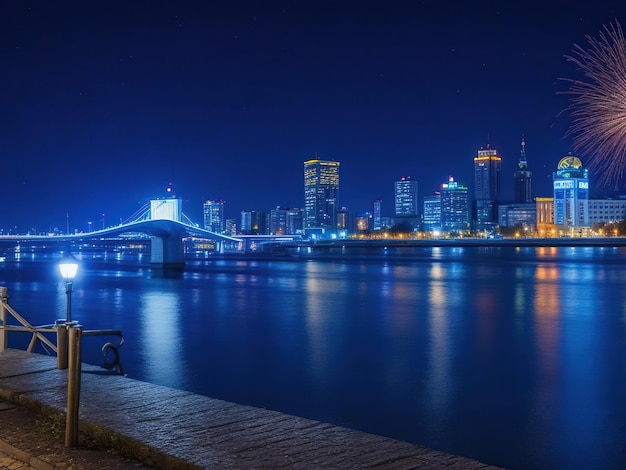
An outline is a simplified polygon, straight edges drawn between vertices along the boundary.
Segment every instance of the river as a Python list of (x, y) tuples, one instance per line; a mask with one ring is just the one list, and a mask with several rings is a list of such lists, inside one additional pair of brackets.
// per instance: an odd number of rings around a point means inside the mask
[[(120, 350), (124, 370), (130, 377), (231, 401), (268, 408), (396, 438), (513, 469), (592, 468), (626, 468), (626, 248), (604, 247), (517, 248), (513, 247), (423, 247), (405, 256), (308, 260), (271, 259), (265, 260), (226, 259), (189, 261), (183, 274), (171, 277), (156, 275), (145, 261), (136, 257), (77, 255), (81, 265), (72, 296), (72, 317), (88, 329), (122, 329), (126, 341)], [(66, 314), (65, 287), (57, 272), (58, 254), (26, 255), (0, 263), (0, 284), (9, 288), (9, 304), (33, 324), (50, 323)], [(100, 364), (103, 337), (85, 338), (84, 361)], [(28, 338), (10, 335), (10, 346), (24, 348)]]

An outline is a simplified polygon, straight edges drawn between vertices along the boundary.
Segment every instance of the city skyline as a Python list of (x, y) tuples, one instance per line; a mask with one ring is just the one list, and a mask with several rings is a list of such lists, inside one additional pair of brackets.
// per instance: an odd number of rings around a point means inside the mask
[(166, 183), (173, 181), (191, 219), (202, 221), (202, 204), (207, 200), (224, 200), (227, 217), (236, 217), (240, 210), (303, 206), (301, 163), (315, 157), (342, 162), (339, 204), (361, 213), (369, 209), (372, 201), (382, 199), (385, 216), (391, 213), (394, 180), (411, 174), (419, 181), (420, 201), (453, 175), (457, 181), (472, 186), (472, 160), (479, 148), (491, 145), (502, 157), (502, 200), (513, 200), (512, 176), (518, 165), (520, 137), (524, 135), (534, 195), (551, 195), (550, 180), (557, 162), (573, 148), (565, 135), (572, 121), (561, 112), (569, 106), (562, 77), (578, 78), (576, 68), (563, 58), (588, 35), (596, 36), (605, 24), (624, 17), (626, 7), (619, 1), (603, 1), (587, 5), (532, 1), (519, 6), (485, 2), (442, 6), (434, 2), (279, 2), (216, 4), (201, 2), (108, 2), (105, 6), (70, 1), (57, 4), (36, 1), (4, 3), (0, 36), (5, 60), (2, 88), (0, 142), (4, 179), (1, 195), (8, 203), (0, 216), (0, 227), (46, 231), (51, 227), (65, 228), (67, 213), (73, 227), (84, 230), (125, 219), (151, 198), (163, 196)]

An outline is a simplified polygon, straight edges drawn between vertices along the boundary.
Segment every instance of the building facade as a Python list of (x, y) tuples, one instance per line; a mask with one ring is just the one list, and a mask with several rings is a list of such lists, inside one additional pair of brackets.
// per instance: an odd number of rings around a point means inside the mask
[(537, 208), (536, 204), (531, 202), (532, 203), (508, 204), (501, 204), (498, 208), (498, 225), (502, 227), (511, 227), (520, 226), (529, 231), (528, 235), (535, 231), (537, 216)]
[(262, 211), (253, 211), (245, 210), (241, 212), (241, 233), (245, 235), (257, 234), (261, 235), (265, 235), (269, 234), (269, 227), (267, 223), (268, 216), (266, 212)]
[(589, 185), (588, 170), (584, 168), (581, 161), (578, 157), (571, 155), (567, 155), (560, 160), (558, 164), (557, 169), (553, 174), (554, 212), (554, 223), (561, 229), (566, 229), (569, 227), (589, 227), (588, 195), (589, 191)]
[(423, 207), (423, 230), (429, 232), (434, 232), (441, 231), (441, 217), (442, 213), (441, 192), (437, 191), (433, 194), (424, 196)]
[(203, 215), (204, 229), (217, 233), (224, 233), (225, 229), (225, 215), (224, 208), (225, 202), (221, 201), (207, 200), (203, 205)]
[(377, 199), (372, 202), (372, 209), (373, 231), (382, 230), (383, 226), (382, 217), (382, 199)]
[(626, 198), (608, 199), (591, 199), (588, 201), (589, 223), (592, 227), (597, 224), (614, 223), (626, 220)]
[(532, 196), (531, 192), (532, 188), (532, 172), (528, 170), (526, 156), (525, 145), (525, 141), (522, 137), (520, 157), (518, 165), (518, 169), (514, 173), (514, 202), (518, 204), (525, 204), (532, 203)]
[(478, 151), (478, 155), (474, 158), (474, 174), (475, 192), (474, 197), (476, 228), (479, 230), (492, 230), (497, 224), (497, 207), (500, 197), (500, 190), (501, 168), (502, 160), (496, 150), (487, 145), (487, 149), (482, 149)]
[(443, 231), (450, 232), (458, 232), (468, 230), (470, 225), (470, 213), (469, 192), (467, 187), (459, 184), (451, 175), (447, 183), (443, 184), (441, 188), (441, 227)]
[(418, 182), (410, 177), (403, 177), (394, 183), (395, 211), (395, 216), (406, 216), (413, 217), (418, 215)]
[(314, 159), (304, 162), (304, 194), (305, 198), (304, 217), (304, 228), (321, 228), (333, 231), (337, 229), (337, 218), (339, 183), (339, 162)]

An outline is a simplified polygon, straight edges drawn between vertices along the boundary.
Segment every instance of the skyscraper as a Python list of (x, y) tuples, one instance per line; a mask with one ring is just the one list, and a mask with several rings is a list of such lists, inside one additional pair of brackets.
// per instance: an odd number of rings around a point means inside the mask
[(522, 137), (520, 157), (518, 165), (519, 169), (514, 172), (514, 203), (532, 203), (531, 187), (532, 177), (532, 172), (527, 169), (527, 164), (525, 148), (525, 141)]
[(459, 231), (468, 230), (470, 218), (468, 188), (455, 182), (453, 177), (450, 176), (448, 182), (442, 185), (441, 192), (441, 227), (443, 231)]
[(224, 201), (217, 201), (207, 200), (203, 205), (203, 209), (204, 229), (217, 233), (223, 233), (225, 229)]
[(372, 206), (373, 230), (381, 230), (383, 226), (382, 221), (382, 201), (380, 198), (373, 201)]
[(322, 228), (332, 230), (337, 230), (337, 224), (338, 194), (339, 186), (339, 162), (314, 159), (304, 162), (304, 193), (305, 197), (304, 220), (304, 228)]
[(442, 206), (441, 191), (435, 191), (435, 193), (431, 195), (425, 195), (423, 202), (423, 227), (424, 231), (432, 232), (441, 230)]
[(500, 196), (500, 185), (501, 159), (496, 150), (491, 148), (488, 143), (487, 148), (479, 150), (477, 155), (474, 159), (475, 206), (475, 212), (476, 228), (479, 230), (492, 230), (497, 224), (497, 206)]
[(583, 167), (581, 160), (577, 157), (570, 154), (562, 158), (558, 164), (557, 170), (553, 175), (554, 207), (554, 223), (558, 226), (564, 228), (572, 226), (577, 227), (588, 226), (589, 222), (588, 203), (589, 182), (588, 175), (588, 170)]
[(401, 180), (395, 182), (394, 186), (395, 204), (395, 216), (416, 216), (418, 213), (418, 182), (410, 177), (402, 177)]

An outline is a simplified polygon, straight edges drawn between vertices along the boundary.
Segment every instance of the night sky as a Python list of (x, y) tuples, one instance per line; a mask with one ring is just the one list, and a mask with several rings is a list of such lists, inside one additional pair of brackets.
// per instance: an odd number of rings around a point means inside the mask
[(375, 198), (383, 198), (383, 215), (393, 215), (393, 182), (404, 175), (418, 179), (420, 197), (430, 194), (451, 176), (472, 188), (473, 156), (488, 143), (503, 156), (503, 199), (512, 199), (512, 175), (519, 159), (520, 141), (524, 134), (534, 195), (550, 195), (550, 177), (560, 158), (573, 149), (565, 136), (571, 117), (561, 113), (568, 105), (567, 84), (558, 78), (583, 78), (565, 58), (575, 43), (586, 44), (585, 35), (597, 36), (603, 26), (617, 19), (626, 23), (626, 3), (622, 0), (517, 2), (373, 1), (62, 1), (2, 1), (0, 8), (1, 99), (0, 154), (2, 166), (0, 229), (44, 232), (57, 227), (64, 231), (68, 213), (72, 229), (87, 231), (89, 220), (95, 227), (120, 223), (153, 197), (167, 197), (166, 187), (171, 180), (188, 216), (201, 223), (202, 203), (208, 199), (225, 199), (227, 217), (239, 218), (239, 211), (303, 206), (303, 161), (315, 157), (341, 161), (340, 204), (363, 214)]

